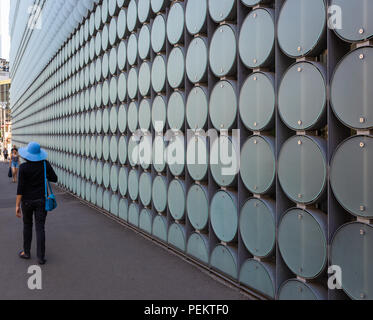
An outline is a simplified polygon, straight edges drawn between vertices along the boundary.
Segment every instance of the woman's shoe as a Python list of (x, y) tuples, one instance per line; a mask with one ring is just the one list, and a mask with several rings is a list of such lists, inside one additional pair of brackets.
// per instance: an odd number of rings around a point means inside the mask
[(22, 259), (26, 260), (30, 260), (31, 256), (24, 253), (26, 252), (22, 251), (19, 253), (19, 257)]
[(39, 259), (38, 262), (39, 265), (45, 265), (47, 261), (46, 259)]

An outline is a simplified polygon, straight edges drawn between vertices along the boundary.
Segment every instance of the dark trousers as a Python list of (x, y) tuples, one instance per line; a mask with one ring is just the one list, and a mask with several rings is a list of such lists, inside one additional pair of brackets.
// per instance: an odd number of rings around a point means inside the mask
[(47, 214), (45, 210), (45, 200), (38, 200), (30, 201), (26, 200), (22, 202), (22, 207), (24, 227), (24, 250), (25, 254), (30, 255), (33, 229), (33, 216), (35, 216), (35, 225), (37, 241), (37, 256), (40, 260), (45, 258), (45, 225)]

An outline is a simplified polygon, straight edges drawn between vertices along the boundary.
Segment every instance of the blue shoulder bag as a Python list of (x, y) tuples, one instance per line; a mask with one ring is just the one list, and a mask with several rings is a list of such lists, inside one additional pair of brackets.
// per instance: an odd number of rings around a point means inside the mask
[[(46, 167), (46, 163), (44, 160), (44, 169), (45, 187), (45, 196), (46, 200), (45, 209), (47, 212), (50, 212), (57, 208), (57, 202), (54, 194), (53, 193), (50, 183), (47, 178)], [(51, 193), (49, 196), (48, 193), (48, 186), (49, 188)]]

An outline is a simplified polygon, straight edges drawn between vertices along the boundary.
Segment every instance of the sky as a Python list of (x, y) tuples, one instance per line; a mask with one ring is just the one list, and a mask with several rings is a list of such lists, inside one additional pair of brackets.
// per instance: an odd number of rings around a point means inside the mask
[(1, 43), (0, 48), (1, 46), (0, 58), (3, 58), (9, 60), (10, 41), (9, 30), (9, 17), (10, 1), (12, 0), (0, 0), (0, 29)]

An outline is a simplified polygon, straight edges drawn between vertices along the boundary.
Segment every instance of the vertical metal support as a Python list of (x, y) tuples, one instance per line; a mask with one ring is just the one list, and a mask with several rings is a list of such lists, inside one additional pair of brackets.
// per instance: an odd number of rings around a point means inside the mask
[[(292, 131), (285, 126), (280, 117), (278, 109), (278, 93), (282, 77), (286, 70), (291, 64), (292, 60), (283, 53), (279, 46), (278, 40), (276, 36), (276, 43), (275, 74), (276, 110), (276, 153), (277, 165), (278, 163), (278, 159), (281, 148), (285, 141), (292, 136)], [(287, 197), (282, 190), (281, 186), (278, 179), (278, 175), (276, 173), (276, 239), (278, 239), (278, 226), (285, 211), (293, 206), (292, 202)], [(278, 242), (276, 240), (276, 298), (278, 298), (278, 291), (281, 285), (288, 279), (292, 278), (293, 276), (289, 269), (286, 265), (282, 257), (278, 246)], [(275, 4), (276, 30), (279, 17), (280, 11), (285, 1), (286, 0), (276, 0)]]

